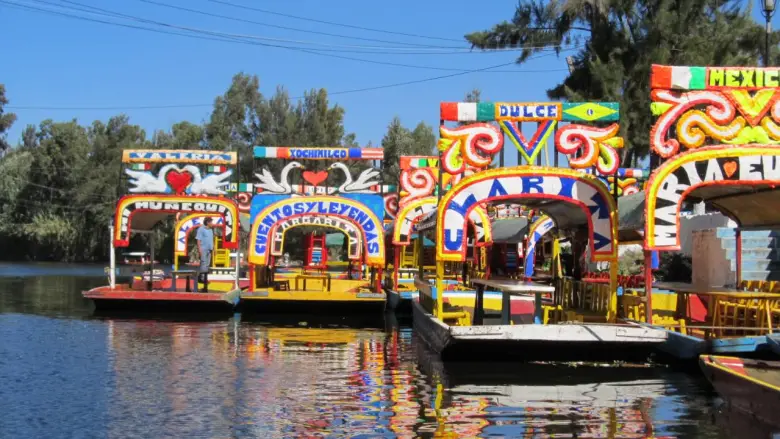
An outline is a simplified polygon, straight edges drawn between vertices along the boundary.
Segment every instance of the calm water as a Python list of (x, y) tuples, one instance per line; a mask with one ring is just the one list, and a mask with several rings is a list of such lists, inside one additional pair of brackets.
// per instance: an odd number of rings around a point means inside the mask
[(240, 316), (216, 321), (179, 321), (169, 318), (96, 317), (79, 291), (105, 282), (101, 266), (25, 265), (0, 265), (0, 438), (114, 438), (207, 437), (211, 438), (280, 437), (373, 437), (686, 438), (768, 437), (762, 429), (741, 417), (719, 411), (717, 399), (699, 376), (657, 369), (607, 369), (485, 364), (441, 364), (417, 339), (410, 328), (390, 317), (373, 329), (307, 327), (242, 321)]

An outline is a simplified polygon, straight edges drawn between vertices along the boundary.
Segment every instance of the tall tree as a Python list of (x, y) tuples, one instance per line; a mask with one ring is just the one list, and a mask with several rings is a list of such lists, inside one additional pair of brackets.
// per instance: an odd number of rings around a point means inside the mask
[(185, 121), (174, 124), (171, 128), (171, 132), (167, 132), (159, 130), (153, 134), (152, 143), (155, 147), (162, 149), (196, 149), (204, 147), (205, 143), (205, 130), (202, 125), (198, 125)]
[(435, 153), (436, 138), (431, 127), (423, 122), (420, 122), (413, 131), (403, 126), (399, 118), (396, 115), (388, 126), (388, 130), (382, 140), (381, 145), (384, 150), (385, 162), (385, 182), (394, 184), (398, 182), (400, 178), (399, 158), (402, 156), (413, 155), (430, 155)]
[(387, 181), (394, 182), (398, 182), (400, 178), (399, 157), (406, 154), (406, 151), (410, 151), (414, 142), (410, 131), (401, 124), (400, 118), (396, 116), (390, 123), (386, 133), (382, 140), (381, 145), (384, 150), (385, 170), (387, 177)]
[(481, 90), (477, 88), (475, 88), (466, 94), (465, 101), (466, 102), (470, 102), (477, 103), (481, 101)]
[(436, 155), (436, 146), (437, 138), (431, 126), (421, 121), (414, 129), (411, 133), (413, 143), (411, 151), (409, 151), (409, 155)]
[[(623, 149), (622, 164), (626, 166), (635, 164), (649, 153), (648, 135), (651, 125), (649, 78), (651, 64), (692, 65), (756, 65), (763, 48), (763, 28), (750, 18), (750, 6), (744, 8), (739, 0), (550, 0), (520, 0), (512, 20), (498, 24), (491, 29), (467, 34), (465, 38), (476, 47), (485, 48), (524, 47), (517, 63), (525, 63), (533, 53), (553, 49), (561, 53), (565, 44), (576, 44), (579, 48), (573, 57), (570, 72), (563, 82), (546, 93), (553, 99), (618, 101), (621, 106), (621, 133), (627, 140), (627, 147)], [(780, 32), (772, 34), (773, 60), (777, 60)]]
[[(338, 106), (330, 106), (326, 89), (310, 90), (294, 106), (287, 91), (279, 86), (271, 99), (266, 99), (260, 91), (258, 77), (241, 73), (234, 76), (231, 85), (226, 93), (215, 100), (214, 109), (205, 130), (206, 143), (213, 149), (239, 151), (241, 158), (241, 176), (244, 181), (251, 181), (253, 165), (252, 146), (258, 145), (275, 146), (339, 146), (345, 141), (354, 141), (354, 136), (350, 137), (346, 134), (343, 124), (344, 110)], [(278, 160), (268, 160), (263, 164), (273, 172), (278, 171), (282, 165)]]
[(16, 120), (16, 115), (12, 113), (5, 113), (4, 107), (9, 102), (5, 94), (5, 86), (0, 83), (0, 158), (10, 147), (7, 141), (7, 132)]

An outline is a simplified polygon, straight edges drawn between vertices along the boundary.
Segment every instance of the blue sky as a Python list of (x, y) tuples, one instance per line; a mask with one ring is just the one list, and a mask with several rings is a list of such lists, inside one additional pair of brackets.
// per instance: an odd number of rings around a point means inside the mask
[[(9, 109), (19, 116), (9, 135), (9, 141), (15, 145), (25, 124), (38, 124), (42, 119), (69, 120), (75, 117), (84, 125), (123, 112), (148, 131), (167, 129), (177, 121), (201, 122), (207, 119), (213, 99), (227, 89), (234, 74), (241, 71), (259, 76), (263, 93), (270, 96), (278, 85), (284, 85), (294, 97), (306, 90), (321, 87), (334, 92), (412, 81), (454, 73), (449, 71), (387, 66), (333, 58), (277, 48), (188, 38), (114, 26), (12, 8), (0, 2), (0, 25), (6, 42), (0, 67), (0, 83), (5, 83), (10, 106), (89, 107), (120, 107), (124, 110), (95, 110)], [(330, 101), (346, 108), (346, 131), (356, 133), (360, 144), (379, 143), (392, 117), (397, 115), (410, 128), (422, 120), (436, 126), (439, 101), (459, 101), (473, 88), (481, 88), (483, 99), (513, 101), (546, 100), (545, 91), (565, 77), (567, 52), (560, 57), (550, 53), (521, 66), (501, 67), (499, 72), (481, 72), (399, 87), (333, 96)], [(223, 0), (282, 13), (385, 30), (460, 40), (465, 33), (486, 28), (512, 16), (516, 0), (492, 0), (477, 7), (473, 1), (397, 0), (393, 2), (298, 0), (294, 2), (239, 0)], [(150, 20), (213, 31), (267, 38), (303, 41), (319, 45), (255, 40), (275, 44), (297, 45), (311, 49), (378, 50), (343, 46), (400, 47), (400, 43), (467, 48), (465, 42), (410, 37), (328, 25), (236, 8), (204, 0), (153, 0), (161, 3), (276, 25), (350, 36), (354, 39), (277, 29), (172, 9), (138, 0), (113, 1), (73, 0), (81, 3)], [(516, 53), (429, 54), (450, 49), (421, 48), (424, 54), (393, 55), (330, 52), (338, 55), (388, 62), (440, 68), (472, 70), (514, 61)], [(194, 108), (134, 109), (129, 107), (204, 103)], [(42, 8), (57, 9), (36, 0), (6, 0)], [(391, 43), (358, 40), (353, 38), (374, 38)], [(88, 15), (70, 10), (65, 13)], [(98, 19), (113, 19), (90, 15)]]

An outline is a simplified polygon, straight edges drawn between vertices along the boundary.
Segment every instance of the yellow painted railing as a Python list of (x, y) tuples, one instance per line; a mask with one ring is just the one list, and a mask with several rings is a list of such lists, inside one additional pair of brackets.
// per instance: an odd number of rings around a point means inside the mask
[(419, 293), (419, 297), (420, 305), (428, 312), (436, 316), (436, 300), (433, 298), (431, 285), (427, 282), (416, 277), (414, 281), (415, 286)]
[(613, 294), (611, 293), (610, 284), (603, 284), (579, 281), (567, 277), (556, 280), (556, 290), (554, 294), (554, 305), (546, 310), (551, 316), (551, 322), (554, 322), (554, 317), (568, 321), (591, 322), (609, 322), (610, 306)]

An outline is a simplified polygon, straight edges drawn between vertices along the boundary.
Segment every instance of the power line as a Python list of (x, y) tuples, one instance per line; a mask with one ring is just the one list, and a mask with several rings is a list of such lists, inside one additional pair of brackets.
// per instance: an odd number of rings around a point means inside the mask
[[(101, 20), (47, 9), (0, 0), (0, 3), (14, 7), (88, 21), (166, 34), (170, 34), (194, 38), (289, 49), (322, 56), (326, 56), (355, 61), (401, 67), (458, 72), (452, 74), (412, 81), (329, 93), (333, 95), (346, 94), (394, 87), (447, 78), (464, 74), (479, 72), (500, 72), (523, 73), (558, 71), (564, 71), (567, 69), (522, 70), (493, 70), (496, 66), (472, 70), (402, 64), (333, 55), (296, 47), (282, 46), (244, 40), (231, 35), (192, 29), (131, 16), (66, 0), (62, 0), (69, 3), (101, 11), (101, 13), (75, 8), (70, 9), (94, 14), (107, 15), (114, 17), (126, 17), (138, 21), (183, 29), (192, 32), (197, 32), (220, 36), (227, 35), (230, 39), (216, 38), (169, 31)], [(140, 106), (82, 107), (78, 106), (66, 107), (20, 105), (7, 107), (16, 109), (61, 110), (77, 111), (82, 110), (113, 110), (136, 109), (153, 109), (203, 107), (211, 106), (213, 104), (183, 104), (181, 105), (146, 105)], [(33, 0), (41, 3), (64, 7), (44, 0)], [(505, 66), (516, 64), (512, 62), (498, 65)], [(554, 55), (555, 53), (536, 56), (541, 57)], [(291, 99), (300, 99), (303, 97), (296, 97)], [(574, 49), (563, 49), (566, 51)]]
[(54, 207), (62, 209), (83, 211), (85, 207), (98, 206), (102, 206), (115, 205), (115, 202), (92, 203), (78, 207), (57, 203), (33, 200), (29, 199), (19, 198), (14, 199), (3, 196), (0, 196), (0, 200), (4, 200), (10, 203), (18, 203), (28, 205), (32, 205), (48, 207)]
[(462, 42), (462, 40), (449, 38), (430, 36), (392, 31), (353, 25), (322, 20), (271, 11), (263, 9), (217, 0), (206, 0), (211, 2), (226, 5), (231, 7), (279, 16), (312, 22), (367, 31), (388, 34), (411, 37), (429, 39), (433, 40)]
[[(324, 55), (318, 52), (360, 53), (367, 54), (398, 55), (442, 55), (509, 52), (520, 50), (521, 46), (504, 49), (486, 50), (475, 51), (471, 48), (465, 47), (459, 50), (437, 48), (433, 49), (415, 48), (416, 52), (410, 52), (410, 48), (402, 47), (370, 46), (342, 45), (275, 38), (246, 34), (235, 34), (190, 27), (153, 20), (66, 0), (60, 2), (76, 6), (68, 6), (44, 0), (28, 0), (34, 2), (52, 6), (66, 10), (84, 12), (90, 14), (121, 18), (129, 20), (198, 34), (224, 38), (241, 42), (250, 42), (248, 40), (263, 46), (281, 48), (315, 54)], [(113, 25), (129, 26), (121, 23), (107, 22), (102, 20), (45, 9), (19, 3), (11, 3), (4, 0), (2, 3), (28, 9), (92, 21)], [(312, 44), (331, 48), (308, 49), (304, 47), (282, 45), (278, 43)], [(534, 48), (546, 49), (553, 46), (539, 46)], [(270, 41), (270, 43), (263, 43), (259, 41)]]
[(263, 26), (280, 29), (319, 35), (329, 36), (348, 39), (386, 43), (428, 48), (465, 49), (470, 49), (470, 47), (440, 46), (385, 40), (372, 38), (352, 36), (340, 34), (336, 34), (308, 29), (297, 28), (262, 22), (255, 21), (242, 18), (217, 14), (174, 5), (150, 0), (139, 0), (141, 2), (182, 11), (218, 18)]
[[(47, 9), (38, 8), (33, 6), (23, 5), (2, 0), (0, 4), (6, 4), (10, 6), (42, 13), (61, 16), (111, 25), (149, 31), (158, 33), (175, 35), (199, 39), (242, 44), (286, 49), (316, 55), (365, 63), (397, 67), (443, 71), (467, 72), (469, 70), (442, 67), (413, 65), (351, 57), (301, 48), (295, 47), (276, 45), (246, 40), (228, 36), (228, 38), (203, 36), (144, 27), (128, 24), (111, 22)], [(119, 14), (109, 11), (99, 15), (120, 16), (132, 17), (124, 14)], [(76, 8), (71, 9), (94, 14), (99, 13)], [(566, 51), (575, 50), (577, 46), (561, 50)], [(149, 22), (149, 20), (138, 18), (135, 21)], [(554, 53), (535, 56), (540, 57), (555, 55)], [(32, 0), (48, 4), (52, 4), (43, 0)], [(541, 50), (556, 50), (549, 46)], [(494, 72), (517, 72), (504, 70)], [(208, 35), (221, 35), (212, 32)], [(357, 53), (370, 53), (363, 51), (357, 51)], [(402, 54), (407, 55), (412, 54), (407, 52)], [(478, 54), (487, 52), (474, 52)], [(444, 53), (435, 53), (439, 55)]]
[[(111, 110), (115, 111), (128, 110), (161, 109), (184, 108), (211, 107), (214, 104), (181, 104), (179, 105), (159, 105), (125, 106), (89, 107), (76, 106), (66, 107), (47, 106), (13, 105), (6, 106), (6, 108), (13, 109), (40, 110), (59, 111), (80, 111)], [(391, 88), (434, 81), (468, 74), (481, 72), (496, 68), (515, 64), (514, 62), (510, 62), (473, 70), (402, 82), (342, 91), (328, 92), (328, 96), (357, 93)], [(304, 99), (304, 96), (290, 98), (294, 100)], [(555, 69), (563, 71), (567, 69)], [(554, 71), (552, 70), (543, 70), (546, 71)]]
[[(22, 182), (27, 185), (51, 191), (55, 191), (61, 194), (69, 195), (73, 193), (76, 189), (75, 188), (69, 191), (62, 189), (44, 185), (38, 184), (29, 180), (19, 177), (8, 175), (6, 177)], [(101, 195), (92, 195), (83, 199), (84, 201), (96, 199), (104, 199), (105, 197)]]

